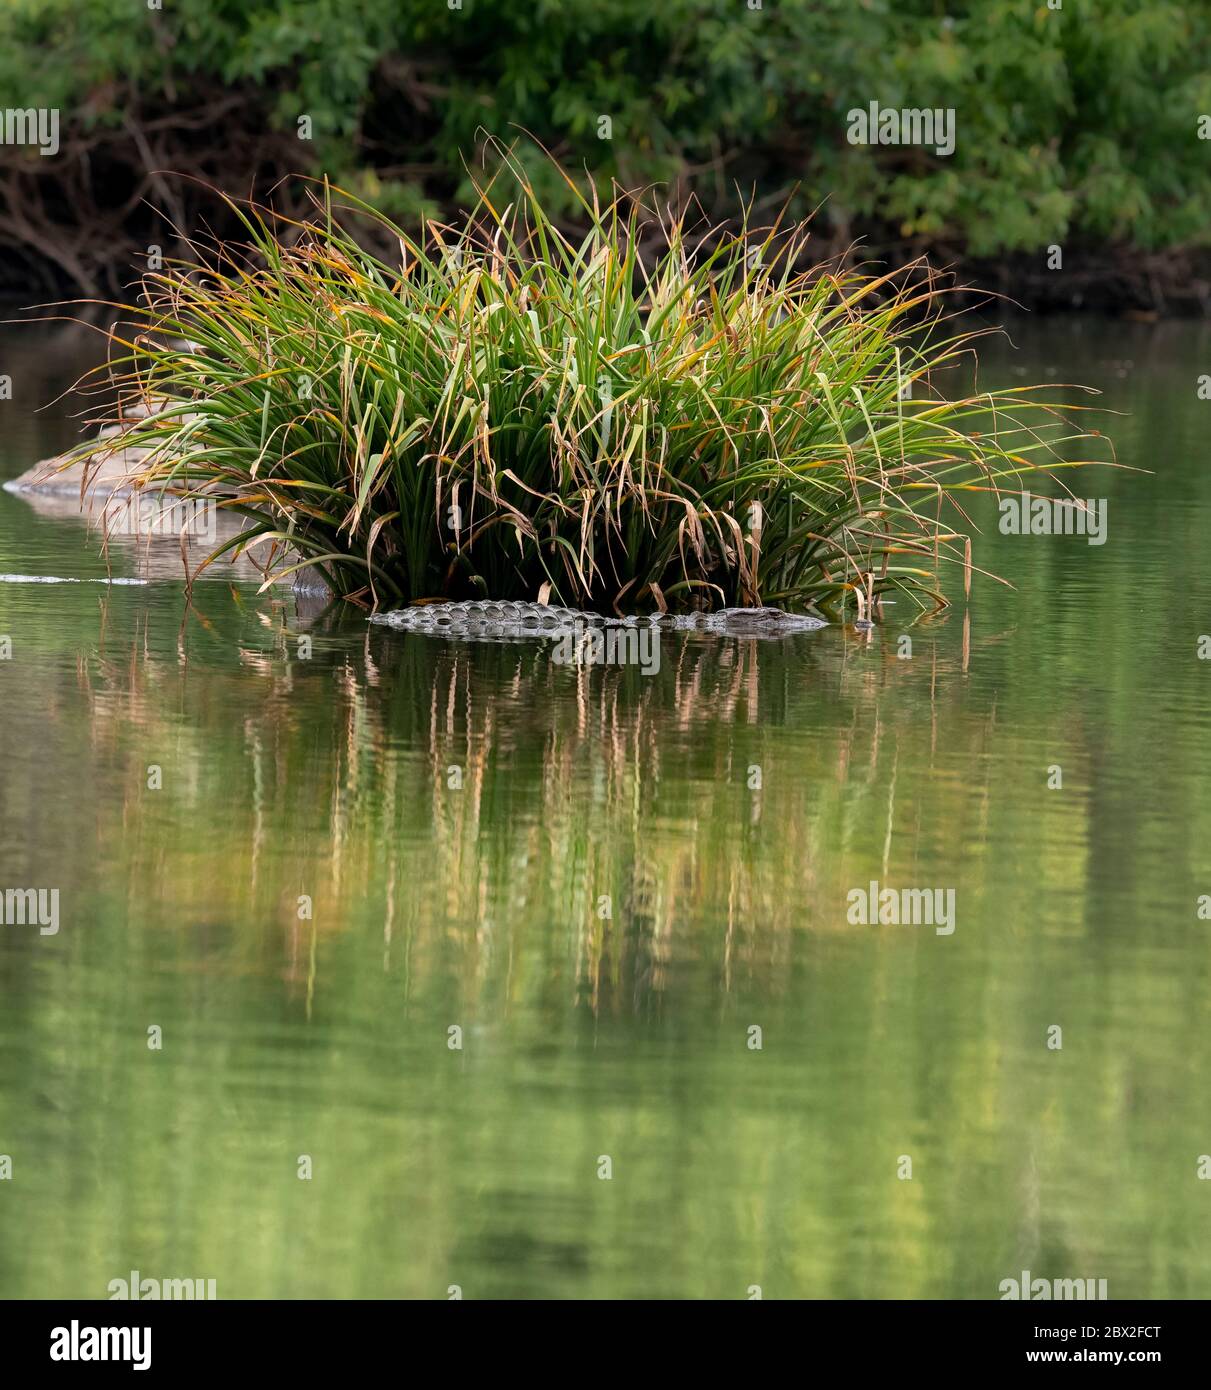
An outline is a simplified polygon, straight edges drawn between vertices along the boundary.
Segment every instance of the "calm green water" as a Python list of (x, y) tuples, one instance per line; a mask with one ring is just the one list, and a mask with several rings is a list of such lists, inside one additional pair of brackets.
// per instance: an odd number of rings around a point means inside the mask
[[(294, 598), (219, 579), (199, 582), (189, 611), (175, 570), (143, 587), (0, 584), (0, 632), (13, 646), (0, 668), (0, 885), (60, 890), (59, 933), (0, 926), (0, 1151), (13, 1161), (0, 1190), (0, 1295), (104, 1297), (117, 1277), (215, 1278), (219, 1297), (485, 1297), (771, 1297), (991, 1297), (1024, 1267), (1045, 1278), (1106, 1278), (1111, 1297), (1211, 1296), (1211, 1183), (1198, 1180), (1198, 1155), (1211, 1152), (1211, 924), (1196, 919), (1197, 895), (1210, 892), (1209, 663), (1196, 659), (1197, 635), (1211, 628), (1209, 414), (1195, 383), (1211, 361), (1211, 335), (1195, 327), (1041, 322), (985, 356), (983, 381), (1078, 380), (1103, 388), (1121, 461), (1154, 474), (1098, 474), (1080, 492), (1109, 499), (1109, 541), (997, 535), (991, 507), (977, 559), (1018, 589), (976, 579), (970, 604), (908, 629), (909, 609), (893, 607), (873, 636), (839, 626), (781, 643), (666, 635), (659, 674), (555, 666), (539, 645), (465, 645), (296, 612)], [(74, 436), (63, 405), (36, 417), (86, 349), (27, 336), (0, 340), (17, 399), (1, 404), (0, 476), (12, 476)], [(106, 572), (82, 526), (0, 492), (0, 571), (92, 579)], [(847, 891), (869, 883), (955, 889), (955, 931), (848, 924)], [(114, 574), (140, 573), (138, 555), (114, 547)]]

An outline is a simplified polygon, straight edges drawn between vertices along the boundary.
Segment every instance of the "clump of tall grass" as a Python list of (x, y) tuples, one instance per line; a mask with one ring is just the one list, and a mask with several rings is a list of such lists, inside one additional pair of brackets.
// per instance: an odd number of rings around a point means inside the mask
[[(285, 223), (254, 207), (240, 207), (250, 245), (147, 276), (125, 353), (113, 360), (123, 444), (147, 451), (138, 469), (139, 486), (223, 494), (222, 505), (250, 516), (242, 536), (217, 550), (255, 548), (269, 577), (312, 566), (341, 595), (378, 606), (450, 596), (534, 599), (605, 612), (699, 606), (825, 606), (850, 590), (864, 611), (872, 595), (893, 588), (939, 603), (938, 564), (951, 558), (970, 574), (970, 551), (943, 504), (970, 489), (998, 489), (1059, 458), (1052, 408), (1030, 388), (945, 398), (938, 375), (963, 363), (974, 334), (953, 331), (938, 283), (803, 265), (806, 227), (691, 240), (684, 220), (647, 212), (638, 198), (581, 198), (588, 231), (572, 237), (552, 222), (519, 172), (509, 202), (490, 184), (463, 225), (413, 239), (355, 200), (325, 188), (311, 224)], [(399, 255), (372, 255), (348, 229), (350, 216), (371, 218)]]

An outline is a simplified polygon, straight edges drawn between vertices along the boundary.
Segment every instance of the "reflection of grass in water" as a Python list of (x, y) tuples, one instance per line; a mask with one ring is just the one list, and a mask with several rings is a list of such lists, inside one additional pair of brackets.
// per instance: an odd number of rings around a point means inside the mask
[[(385, 952), (406, 937), (417, 970), (445, 924), (455, 924), (472, 976), (480, 943), (462, 934), (487, 911), (504, 917), (521, 942), (528, 927), (517, 903), (537, 904), (562, 926), (580, 985), (596, 1001), (600, 987), (660, 990), (676, 927), (703, 902), (727, 905), (718, 949), (730, 972), (738, 956), (766, 969), (774, 986), (779, 936), (804, 929), (844, 932), (845, 887), (855, 880), (850, 857), (873, 849), (882, 870), (896, 822), (897, 744), (905, 723), (894, 704), (921, 709), (914, 692), (937, 682), (937, 664), (886, 662), (882, 674), (867, 667), (852, 695), (868, 701), (882, 682), (899, 696), (804, 748), (813, 765), (788, 767), (781, 752), (783, 728), (801, 723), (816, 656), (804, 642), (792, 689), (784, 655), (757, 642), (664, 635), (662, 673), (554, 667), (545, 648), (375, 637), (364, 674), (346, 660), (303, 662), (268, 659), (248, 643), (227, 672), (209, 671), (206, 701), (189, 701), (187, 672), (153, 660), (135, 663), (116, 656), (83, 674), (101, 777), (126, 785), (124, 819), (139, 832), (101, 825), (114, 861), (150, 877), (161, 874), (165, 833), (197, 827), (183, 838), (191, 872), (173, 887), (182, 904), (240, 915), (251, 899), (258, 922), (278, 921), (290, 942), (288, 974), (303, 981), (310, 970), (309, 926), (294, 915), (297, 892), (311, 895), (320, 936), (366, 921), (382, 922)], [(134, 743), (175, 764), (155, 825), (140, 821), (144, 762), (132, 758)], [(264, 684), (257, 714), (230, 728), (225, 713), (253, 671)], [(250, 856), (250, 882), (222, 871), (232, 851)], [(965, 721), (958, 732), (972, 742), (975, 768), (989, 731)], [(221, 824), (194, 820), (218, 800), (228, 809)], [(595, 909), (601, 893), (612, 898), (613, 919), (603, 922)], [(980, 804), (979, 784), (968, 780), (963, 796)], [(184, 698), (182, 717), (167, 721), (163, 712)], [(761, 768), (762, 788), (748, 787), (750, 767)], [(450, 768), (458, 768), (462, 788), (449, 788)]]
[[(235, 653), (224, 635), (206, 672), (206, 699), (193, 697), (189, 665), (138, 659), (116, 646), (80, 668), (80, 689), (89, 702), (91, 756), (100, 782), (123, 786), (124, 817), (97, 827), (107, 858), (154, 878), (161, 873), (166, 838), (189, 857), (190, 871), (175, 888), (186, 901), (241, 907), (253, 893), (257, 921), (284, 920), (296, 936), (291, 887), (313, 893), (320, 933), (341, 929), (361, 910), (424, 935), (445, 918), (475, 918), (484, 898), (501, 907), (523, 890), (566, 922), (586, 963), (640, 945), (654, 953), (654, 969), (679, 910), (709, 889), (714, 901), (731, 903), (729, 945), (743, 941), (754, 920), (804, 923), (771, 885), (794, 881), (811, 904), (820, 848), (861, 840), (869, 816), (886, 817), (886, 788), (870, 777), (846, 729), (818, 770), (778, 768), (778, 728), (799, 718), (781, 659), (763, 681), (760, 644), (664, 635), (662, 672), (652, 680), (630, 670), (555, 668), (544, 649), (462, 645), (374, 635), (364, 673), (343, 647), (333, 666), (321, 647), (314, 663), (286, 660), (288, 643), (266, 653), (256, 624)], [(173, 763), (154, 823), (139, 818), (147, 762)], [(226, 710), (244, 704), (250, 674), (262, 682), (254, 713), (231, 727)], [(251, 857), (251, 884), (223, 872), (222, 860), (235, 850)], [(599, 892), (612, 894), (616, 919), (604, 925), (592, 910)], [(745, 786), (750, 763), (761, 764), (768, 784), (759, 792)], [(306, 943), (300, 938), (292, 952), (294, 974), (306, 973)], [(462, 769), (462, 791), (447, 789), (447, 768)], [(226, 807), (221, 822), (203, 812), (217, 803)], [(207, 639), (195, 628), (195, 665)], [(770, 817), (786, 834), (761, 835)]]
[[(29, 1201), (5, 1245), (33, 1253), (0, 1266), (5, 1290), (66, 1279), (86, 1295), (134, 1264), (148, 1274), (219, 1277), (221, 1294), (483, 1293), (608, 1294), (823, 1294), (988, 1296), (1019, 1267), (1110, 1278), (1112, 1292), (1193, 1293), (1203, 1264), (1190, 1239), (1199, 1194), (1183, 1147), (1201, 1125), (1198, 1074), (1208, 1061), (1198, 971), (1172, 972), (1099, 922), (1055, 912), (1038, 891), (1079, 893), (1096, 807), (1080, 795), (1024, 811), (1007, 782), (1024, 733), (1021, 691), (1001, 711), (964, 681), (961, 650), (919, 628), (915, 660), (871, 662), (866, 641), (833, 631), (784, 647), (672, 637), (653, 680), (629, 671), (555, 669), (540, 649), (319, 632), (312, 663), (266, 659), (279, 639), (253, 616), (239, 634), (198, 632), (189, 665), (166, 644), (113, 632), (107, 650), (45, 690), (50, 760), (67, 759), (90, 807), (82, 863), (97, 879), (95, 920), (61, 934), (71, 969), (18, 983), (4, 1033), (18, 1042), (5, 1095), (5, 1131), (30, 1134)], [(963, 892), (959, 931), (949, 942), (889, 931), (856, 936), (844, 926), (844, 890), (868, 876), (935, 883), (950, 863)], [(137, 775), (158, 749), (171, 774), (153, 807)], [(316, 896), (313, 982), (310, 926), (293, 918), (295, 891)], [(970, 669), (1004, 659), (1005, 645), (976, 639)], [(1065, 1026), (1066, 1051), (1048, 1055), (1040, 1039), (1051, 1021)], [(597, 884), (615, 895), (612, 923), (592, 915)], [(145, 1023), (165, 1024), (166, 1052), (146, 1052)], [(615, 1156), (613, 1184), (592, 1177), (597, 1154)], [(295, 1158), (314, 1155), (316, 1182), (297, 1182)], [(1017, 846), (1026, 869), (1007, 877), (997, 862)], [(914, 1182), (894, 1180), (898, 1154), (913, 1154)], [(467, 1030), (462, 1055), (444, 1046), (451, 1022)], [(743, 1046), (750, 1023), (766, 1030), (761, 1054)], [(444, 789), (452, 762), (465, 768), (461, 793)], [(760, 794), (744, 786), (749, 764), (764, 768)], [(18, 960), (39, 972), (53, 968), (32, 949)]]

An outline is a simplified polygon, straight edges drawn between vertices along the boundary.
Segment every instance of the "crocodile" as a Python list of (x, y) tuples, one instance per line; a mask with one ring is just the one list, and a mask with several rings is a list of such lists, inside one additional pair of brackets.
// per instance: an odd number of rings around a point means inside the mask
[(656, 626), (673, 629), (770, 638), (816, 630), (827, 625), (823, 619), (773, 608), (726, 608), (715, 611), (613, 618), (553, 605), (513, 601), (476, 600), (461, 602), (426, 604), (373, 614), (370, 621), (407, 631), (466, 638), (560, 637), (588, 627), (633, 627)]

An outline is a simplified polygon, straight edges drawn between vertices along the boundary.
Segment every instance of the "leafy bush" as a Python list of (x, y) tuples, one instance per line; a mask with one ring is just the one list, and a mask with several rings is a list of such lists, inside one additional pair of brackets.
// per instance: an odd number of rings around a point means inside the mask
[[(148, 243), (137, 201), (146, 196), (179, 221), (198, 205), (192, 191), (169, 187), (156, 170), (193, 172), (237, 194), (289, 172), (324, 173), (412, 226), (423, 213), (473, 197), (467, 173), (492, 137), (510, 141), (527, 129), (561, 160), (632, 187), (675, 179), (721, 211), (735, 206), (735, 187), (780, 201), (783, 190), (800, 182), (799, 211), (823, 205), (818, 226), (841, 241), (863, 233), (991, 255), (1071, 240), (1152, 248), (1207, 242), (1211, 215), (1210, 145), (1198, 139), (1198, 116), (1211, 113), (1211, 9), (1167, 0), (1071, 0), (1061, 9), (1004, 0), (938, 5), (929, 0), (769, 0), (758, 10), (736, 0), (465, 0), (457, 10), (438, 0), (201, 0), (152, 11), (130, 0), (12, 0), (0, 14), (0, 85), (14, 104), (59, 106), (71, 133), (60, 160), (41, 160), (24, 150), (0, 150), (0, 237), (41, 254), (54, 253), (53, 228), (96, 225), (60, 259), (85, 280), (126, 227), (125, 266)], [(958, 145), (950, 158), (911, 148), (850, 146), (845, 112), (874, 100), (886, 107), (954, 107)], [(527, 159), (528, 174), (553, 214), (575, 217), (578, 208), (542, 160)], [(312, 118), (313, 139), (298, 139), (299, 117)]]

